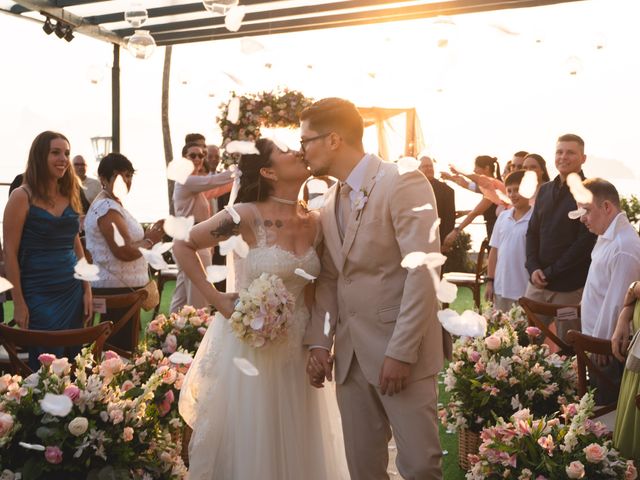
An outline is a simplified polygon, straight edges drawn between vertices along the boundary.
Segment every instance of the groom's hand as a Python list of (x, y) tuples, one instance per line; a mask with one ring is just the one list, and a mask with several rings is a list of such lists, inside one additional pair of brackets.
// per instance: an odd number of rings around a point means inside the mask
[(379, 376), (380, 389), (382, 394), (392, 396), (395, 394), (399, 393), (406, 388), (408, 380), (410, 374), (411, 364), (397, 360), (386, 355)]
[(325, 378), (330, 381), (332, 380), (332, 376), (333, 360), (329, 351), (322, 348), (311, 348), (307, 366), (311, 384), (318, 388), (322, 387)]

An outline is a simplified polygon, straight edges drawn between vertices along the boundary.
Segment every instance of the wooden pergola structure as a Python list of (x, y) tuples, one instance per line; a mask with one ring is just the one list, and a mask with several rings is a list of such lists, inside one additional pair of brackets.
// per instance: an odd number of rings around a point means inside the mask
[[(214, 16), (207, 11), (201, 1), (187, 0), (145, 0), (143, 5), (147, 8), (148, 19), (142, 28), (150, 32), (159, 47), (186, 43), (322, 29), (379, 23), (507, 9), (543, 6), (584, 0), (329, 0), (239, 0), (247, 12), (241, 27), (237, 32), (226, 30), (223, 16)], [(120, 47), (126, 47), (128, 38), (135, 30), (125, 21), (124, 2), (120, 0), (14, 0), (5, 8), (0, 7), (0, 12), (44, 23), (53, 20), (64, 25), (73, 33), (80, 33), (113, 44), (112, 91), (112, 135), (114, 152), (120, 148)]]

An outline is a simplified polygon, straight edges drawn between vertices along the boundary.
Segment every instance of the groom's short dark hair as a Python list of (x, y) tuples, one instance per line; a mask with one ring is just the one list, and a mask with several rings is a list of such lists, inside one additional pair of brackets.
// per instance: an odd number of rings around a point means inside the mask
[(351, 102), (344, 99), (332, 97), (319, 100), (303, 110), (300, 116), (301, 121), (307, 120), (311, 129), (321, 133), (326, 133), (331, 131), (335, 131), (341, 134), (347, 143), (359, 147), (362, 143), (364, 124), (363, 120), (356, 106)]

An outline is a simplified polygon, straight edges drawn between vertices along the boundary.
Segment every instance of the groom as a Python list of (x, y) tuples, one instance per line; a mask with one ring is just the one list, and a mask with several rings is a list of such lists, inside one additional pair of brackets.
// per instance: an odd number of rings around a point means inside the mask
[[(363, 152), (363, 121), (356, 107), (349, 101), (337, 98), (327, 98), (314, 103), (301, 113), (301, 143), (306, 162), (314, 176), (331, 175), (340, 181), (328, 191), (321, 218), (325, 241), (322, 256), (322, 272), (317, 281), (315, 303), (304, 341), (310, 348), (309, 374), (313, 385), (321, 388), (325, 379), (332, 380), (331, 350), (334, 346), (338, 405), (341, 413), (348, 466), (352, 480), (387, 480), (388, 448), (392, 428), (398, 449), (397, 468), (402, 477), (409, 480), (441, 479), (441, 452), (437, 424), (437, 374), (443, 367), (443, 341), (441, 327), (436, 318), (437, 304), (433, 279), (425, 266), (408, 271), (400, 266), (403, 257), (413, 251), (438, 252), (440, 247), (436, 228), (434, 241), (429, 242), (431, 228), (436, 220), (435, 200), (431, 186), (422, 173), (416, 170), (399, 176), (397, 166)], [(317, 377), (313, 369), (319, 366), (324, 375)], [(429, 203), (434, 208), (413, 211)]]

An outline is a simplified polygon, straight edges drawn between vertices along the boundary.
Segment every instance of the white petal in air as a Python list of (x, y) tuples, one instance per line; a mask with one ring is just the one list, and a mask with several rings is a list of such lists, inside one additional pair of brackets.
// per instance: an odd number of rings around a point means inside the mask
[(230, 101), (228, 105), (228, 109), (227, 120), (232, 123), (237, 123), (240, 115), (240, 101), (239, 97), (233, 97)]
[(211, 283), (217, 283), (227, 278), (227, 265), (212, 265), (206, 267), (206, 273), (207, 281)]
[(242, 258), (246, 257), (249, 251), (249, 246), (243, 239), (241, 235), (234, 235), (228, 239), (220, 242), (219, 245), (221, 255), (225, 256), (234, 251)]
[(581, 207), (577, 209), (568, 213), (568, 217), (573, 220), (581, 218), (583, 215), (587, 213), (586, 209), (585, 209)]
[(119, 231), (115, 223), (112, 223), (112, 225), (114, 233), (114, 241), (117, 246), (122, 247), (125, 245), (125, 241), (123, 237)]
[(430, 268), (436, 268), (443, 265), (448, 257), (438, 252), (433, 252), (427, 253), (419, 251), (408, 253), (401, 262), (401, 267), (412, 269), (424, 265)]
[(433, 205), (429, 203), (426, 204), (421, 206), (413, 208), (412, 211), (417, 212), (428, 210), (433, 210)]
[(240, 28), (244, 17), (246, 12), (246, 8), (241, 5), (230, 8), (225, 17), (225, 26), (229, 31), (233, 32), (237, 32)]
[(6, 278), (2, 277), (0, 277), (0, 293), (4, 292), (13, 288), (13, 286)]
[(309, 200), (309, 201), (307, 205), (308, 209), (311, 210), (317, 210), (323, 207), (327, 198), (323, 195), (319, 195)]
[(324, 325), (324, 335), (327, 337), (329, 337), (331, 325), (330, 324), (330, 316), (329, 312), (326, 312), (325, 314)]
[(308, 188), (309, 195), (322, 195), (327, 192), (329, 187), (325, 181), (319, 179), (311, 178), (306, 184), (307, 190)]
[(583, 185), (581, 177), (575, 173), (570, 173), (567, 177), (566, 181), (569, 188), (574, 198), (577, 203), (588, 204), (592, 202), (593, 198), (593, 194)]
[(248, 376), (258, 376), (259, 372), (255, 366), (248, 360), (244, 358), (238, 357), (234, 357), (233, 360), (235, 366), (244, 374)]
[(40, 405), (43, 411), (52, 415), (60, 417), (65, 417), (71, 412), (73, 405), (72, 399), (65, 395), (58, 395), (50, 393), (46, 393), (44, 397), (40, 402)]
[(74, 278), (79, 280), (91, 282), (99, 280), (99, 273), (100, 269), (97, 265), (89, 264), (85, 258), (81, 258), (74, 267)]
[(167, 179), (175, 181), (181, 184), (184, 184), (189, 176), (193, 173), (194, 168), (194, 164), (190, 161), (182, 157), (180, 157), (171, 161), (167, 167)]
[(117, 177), (113, 185), (113, 192), (114, 196), (121, 200), (122, 200), (129, 194), (129, 190), (124, 180), (121, 175), (117, 175)]
[(182, 364), (183, 365), (187, 365), (192, 364), (193, 358), (190, 354), (182, 352), (177, 351), (169, 356), (169, 361), (176, 365)]
[(503, 202), (508, 205), (511, 205), (512, 203), (508, 196), (505, 193), (498, 189), (496, 189), (495, 192), (499, 199)]
[(535, 171), (526, 171), (520, 184), (519, 189), (519, 195), (523, 197), (528, 199), (532, 198), (535, 194), (538, 186), (538, 177)]
[(166, 242), (164, 243), (158, 243), (153, 246), (151, 250), (140, 247), (139, 246), (139, 250), (143, 257), (148, 262), (150, 266), (157, 270), (168, 268), (168, 265), (164, 259), (162, 255), (173, 247), (173, 242)]
[(272, 141), (281, 152), (286, 153), (287, 153), (290, 149), (286, 143), (275, 133), (270, 138)]
[(455, 284), (449, 282), (443, 279), (439, 283), (437, 290), (437, 297), (441, 302), (446, 303), (452, 303), (456, 299), (458, 288)]
[(245, 154), (259, 154), (260, 152), (256, 147), (254, 142), (234, 140), (228, 143), (225, 147), (225, 151), (230, 154), (236, 153)]
[(244, 84), (238, 77), (230, 73), (223, 71), (222, 73), (239, 86), (243, 86)]
[(412, 157), (402, 157), (397, 161), (398, 171), (399, 174), (402, 175), (418, 169), (420, 165), (420, 161)]
[(248, 55), (259, 52), (259, 51), (264, 50), (265, 47), (258, 41), (248, 37), (241, 38), (241, 53)]
[(296, 268), (294, 271), (295, 274), (307, 280), (312, 281), (316, 279), (316, 277), (309, 274), (304, 270), (300, 268)]
[(438, 233), (441, 220), (440, 218), (437, 218), (431, 228), (429, 234), (429, 243), (431, 243), (435, 242), (437, 234)]
[(19, 446), (20, 446), (26, 449), (38, 451), (45, 451), (46, 447), (42, 445), (36, 444), (32, 444), (24, 442), (19, 442)]
[(227, 205), (229, 207), (233, 207), (237, 198), (240, 186), (241, 178), (241, 174), (242, 172), (238, 169), (237, 173), (233, 172), (232, 176), (234, 179), (232, 187)]
[(483, 337), (486, 333), (487, 323), (486, 318), (479, 314), (470, 310), (464, 311), (462, 315), (450, 309), (446, 309), (437, 312), (438, 319), (445, 330), (454, 335), (473, 337)]
[(189, 233), (194, 224), (194, 216), (184, 217), (177, 217), (170, 215), (165, 220), (163, 227), (166, 234), (170, 236), (175, 240), (182, 240), (187, 241), (189, 237)]
[(232, 219), (235, 224), (239, 224), (241, 220), (241, 218), (233, 206), (229, 205), (224, 206), (224, 210), (228, 212)]

